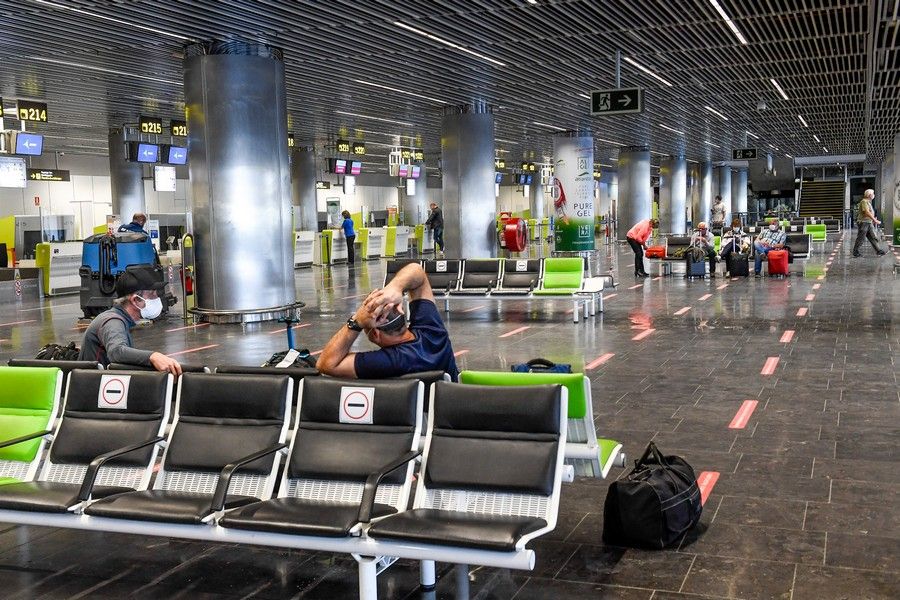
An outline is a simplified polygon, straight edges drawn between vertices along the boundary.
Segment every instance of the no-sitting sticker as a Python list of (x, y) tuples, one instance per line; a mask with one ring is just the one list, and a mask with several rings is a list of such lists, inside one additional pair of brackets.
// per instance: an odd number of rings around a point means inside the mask
[(374, 388), (370, 387), (353, 387), (345, 386), (341, 388), (340, 403), (340, 423), (368, 424), (373, 424), (374, 394)]
[(98, 395), (98, 408), (105, 409), (127, 409), (128, 393), (131, 375), (104, 375), (101, 377), (100, 388)]

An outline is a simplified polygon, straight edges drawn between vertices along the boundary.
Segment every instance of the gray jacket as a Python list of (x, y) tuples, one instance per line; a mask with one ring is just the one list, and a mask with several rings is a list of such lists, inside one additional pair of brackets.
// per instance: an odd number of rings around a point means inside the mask
[(134, 327), (135, 322), (126, 311), (118, 307), (114, 307), (97, 316), (90, 325), (85, 332), (78, 360), (97, 361), (105, 367), (114, 362), (133, 365), (150, 366), (150, 356), (153, 352), (133, 348), (133, 342), (130, 330)]

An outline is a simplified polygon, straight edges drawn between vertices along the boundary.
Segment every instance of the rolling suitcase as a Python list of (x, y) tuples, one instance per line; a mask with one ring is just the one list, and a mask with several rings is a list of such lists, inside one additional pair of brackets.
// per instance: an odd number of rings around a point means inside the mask
[(687, 255), (687, 277), (692, 278), (696, 277), (703, 278), (706, 274), (706, 260), (702, 259), (698, 261), (694, 261), (690, 252)]
[(741, 276), (745, 277), (749, 276), (749, 260), (747, 254), (743, 253), (733, 252), (728, 255), (727, 266), (728, 271), (731, 277), (736, 277)]
[(788, 252), (785, 250), (770, 250), (767, 255), (768, 263), (768, 274), (786, 276), (788, 275)]

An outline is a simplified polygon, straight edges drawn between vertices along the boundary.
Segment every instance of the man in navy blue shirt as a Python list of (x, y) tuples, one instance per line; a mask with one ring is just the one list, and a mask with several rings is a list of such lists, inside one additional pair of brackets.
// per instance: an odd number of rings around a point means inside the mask
[(120, 226), (117, 232), (127, 232), (148, 234), (144, 229), (147, 219), (146, 215), (140, 212), (134, 214), (131, 222)]
[[(318, 370), (324, 374), (339, 377), (364, 378), (384, 378), (425, 371), (444, 370), (455, 381), (459, 375), (448, 333), (435, 305), (432, 290), (424, 270), (417, 264), (410, 264), (400, 270), (386, 287), (372, 292), (358, 309), (331, 339), (323, 350), (316, 363)], [(363, 330), (371, 342), (378, 346), (379, 350), (363, 352), (350, 352), (350, 348)], [(410, 296), (410, 319), (408, 325), (402, 307), (404, 292)]]

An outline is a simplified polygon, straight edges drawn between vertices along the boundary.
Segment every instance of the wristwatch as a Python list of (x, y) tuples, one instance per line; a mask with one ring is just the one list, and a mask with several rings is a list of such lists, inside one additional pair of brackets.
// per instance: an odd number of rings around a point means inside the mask
[(346, 324), (347, 328), (353, 331), (360, 332), (364, 329), (357, 321), (352, 314), (347, 320)]

